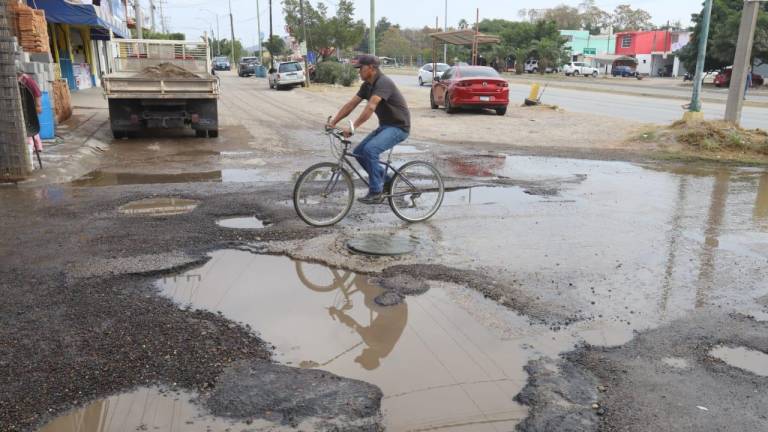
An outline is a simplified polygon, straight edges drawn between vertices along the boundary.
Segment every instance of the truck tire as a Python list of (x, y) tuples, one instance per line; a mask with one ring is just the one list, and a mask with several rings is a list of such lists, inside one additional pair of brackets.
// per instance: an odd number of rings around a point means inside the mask
[(113, 130), (112, 132), (114, 139), (120, 139), (125, 138), (127, 137), (127, 133), (125, 131), (117, 130)]
[(200, 129), (196, 129), (195, 132), (196, 137), (199, 138), (205, 138), (207, 135), (207, 131), (205, 130)]
[(219, 134), (219, 133), (218, 129), (208, 130), (208, 137), (211, 138), (217, 138)]

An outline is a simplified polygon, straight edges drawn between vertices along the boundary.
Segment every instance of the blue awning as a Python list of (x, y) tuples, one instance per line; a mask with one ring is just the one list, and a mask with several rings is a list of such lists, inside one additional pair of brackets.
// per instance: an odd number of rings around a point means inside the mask
[(48, 22), (54, 23), (76, 25), (83, 25), (112, 31), (117, 37), (126, 38), (130, 37), (123, 29), (99, 17), (93, 5), (78, 4), (70, 3), (64, 0), (28, 0), (27, 3), (34, 8), (44, 10)]

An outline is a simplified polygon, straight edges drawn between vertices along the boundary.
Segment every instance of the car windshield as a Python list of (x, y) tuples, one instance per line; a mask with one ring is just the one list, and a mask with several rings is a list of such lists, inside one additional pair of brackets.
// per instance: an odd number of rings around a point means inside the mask
[(225, 62), (229, 60), (225, 57), (217, 57), (213, 59), (215, 60), (213, 61), (218, 62)]
[(437, 72), (445, 72), (450, 66), (446, 64), (438, 64), (436, 68)]
[(468, 68), (460, 70), (460, 75), (462, 78), (473, 77), (499, 77), (499, 74), (495, 70), (491, 68), (487, 68), (483, 67), (484, 68)]
[(286, 64), (281, 64), (279, 67), (279, 72), (292, 72), (301, 71), (302, 69), (299, 63), (284, 63)]
[(244, 63), (252, 63), (257, 61), (259, 60), (255, 57), (243, 57), (245, 58), (241, 58), (241, 62)]

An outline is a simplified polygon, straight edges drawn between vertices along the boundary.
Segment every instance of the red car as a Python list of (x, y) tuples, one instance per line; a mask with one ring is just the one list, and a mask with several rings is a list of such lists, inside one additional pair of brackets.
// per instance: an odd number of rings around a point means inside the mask
[(490, 67), (474, 66), (455, 66), (446, 70), (441, 77), (436, 79), (432, 86), (430, 94), (430, 102), (432, 109), (436, 109), (440, 106), (444, 106), (447, 113), (451, 113), (460, 108), (487, 108), (495, 110), (498, 115), (505, 115), (509, 101), (509, 83)]
[[(729, 67), (719, 72), (715, 77), (714, 84), (717, 87), (729, 87), (731, 79), (732, 71), (732, 67)], [(752, 87), (758, 87), (764, 85), (764, 80), (762, 76), (756, 73), (752, 73)]]

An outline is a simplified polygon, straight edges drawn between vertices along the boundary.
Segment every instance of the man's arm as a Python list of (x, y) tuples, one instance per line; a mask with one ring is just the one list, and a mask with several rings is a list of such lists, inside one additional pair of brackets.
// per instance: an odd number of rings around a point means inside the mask
[(329, 124), (329, 126), (334, 127), (338, 124), (337, 123), (347, 117), (359, 104), (363, 100), (358, 95), (354, 95), (352, 99), (343, 106)]
[(360, 126), (364, 124), (374, 114), (376, 109), (382, 98), (377, 95), (373, 95), (363, 111), (358, 118), (354, 121), (353, 126), (355, 130)]

